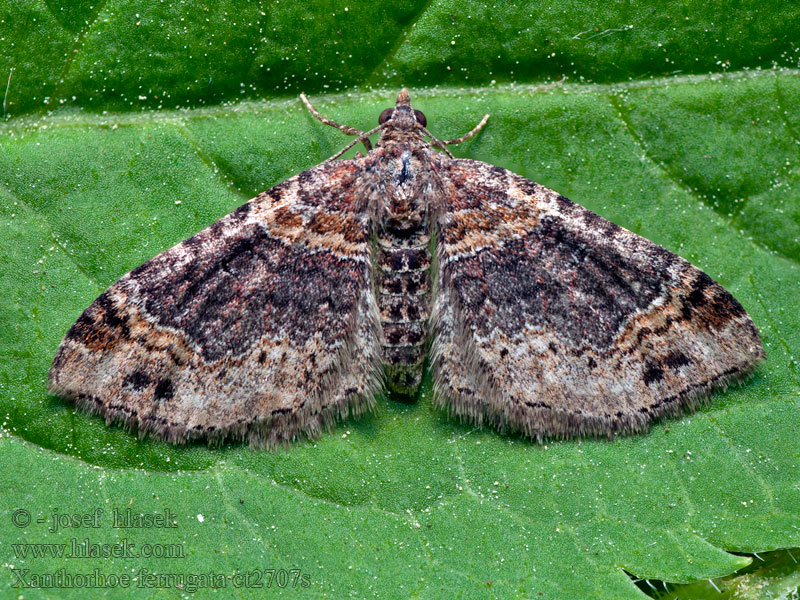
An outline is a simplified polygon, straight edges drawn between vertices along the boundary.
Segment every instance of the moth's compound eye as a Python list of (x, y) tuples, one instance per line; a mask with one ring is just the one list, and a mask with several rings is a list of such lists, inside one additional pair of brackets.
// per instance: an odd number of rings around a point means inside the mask
[(380, 125), (381, 125), (388, 121), (392, 115), (395, 109), (391, 108), (386, 108), (388, 109), (383, 110), (380, 115), (378, 121)]
[(414, 114), (417, 121), (419, 123), (424, 127), (426, 127), (427, 123), (427, 121), (425, 116), (422, 112), (418, 110), (414, 110)]

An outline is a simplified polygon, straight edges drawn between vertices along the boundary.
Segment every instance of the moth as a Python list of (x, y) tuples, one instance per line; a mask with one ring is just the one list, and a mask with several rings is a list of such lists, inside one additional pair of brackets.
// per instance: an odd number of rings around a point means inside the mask
[[(427, 130), (426, 116), (412, 108), (407, 90), (400, 91), (394, 107), (381, 112), (376, 129), (366, 132), (329, 121), (301, 97), (316, 118), (357, 138), (340, 153), (261, 194), (206, 229), (157, 256), (122, 277), (90, 305), (66, 334), (49, 371), (49, 392), (74, 400), (81, 408), (169, 442), (245, 440), (253, 446), (272, 448), (306, 435), (313, 439), (340, 419), (372, 409), (383, 386), (396, 394), (413, 395), (419, 387), (427, 354), (433, 374), (433, 402), (454, 417), (535, 439), (639, 433), (660, 417), (694, 409), (716, 389), (746, 378), (765, 355), (757, 328), (739, 302), (719, 284), (684, 259), (574, 203), (555, 192), (500, 167), (473, 160), (453, 158), (448, 148), (477, 134), (489, 116), (463, 137), (442, 142)], [(362, 141), (368, 154), (335, 161), (346, 150)], [(374, 148), (368, 137), (378, 131), (381, 137)]]

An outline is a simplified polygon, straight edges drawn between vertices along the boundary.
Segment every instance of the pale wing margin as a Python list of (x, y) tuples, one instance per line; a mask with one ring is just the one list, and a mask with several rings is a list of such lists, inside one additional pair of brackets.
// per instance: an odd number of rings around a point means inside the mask
[(721, 286), (685, 260), (655, 244), (604, 219), (544, 187), (498, 167), (471, 160), (453, 160), (441, 164), (442, 199), (438, 208), (437, 287), (432, 322), (434, 338), (432, 354), (436, 403), (458, 417), (536, 438), (625, 433), (644, 430), (656, 418), (692, 410), (714, 390), (747, 377), (765, 355), (757, 328), (740, 304)]
[(354, 160), (317, 166), (263, 193), (204, 230), (126, 274), (91, 304), (68, 332), (55, 357), (49, 375), (50, 393), (74, 399), (79, 407), (172, 443), (201, 438), (215, 444), (227, 438), (242, 439), (257, 447), (271, 447), (293, 441), (304, 432), (313, 438), (338, 419), (370, 409), (381, 383), (378, 310), (372, 292), (368, 218), (354, 205), (361, 172)]

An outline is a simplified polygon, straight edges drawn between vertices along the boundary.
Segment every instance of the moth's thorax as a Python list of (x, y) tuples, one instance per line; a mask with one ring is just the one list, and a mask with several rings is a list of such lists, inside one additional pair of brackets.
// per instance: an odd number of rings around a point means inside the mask
[(417, 129), (393, 128), (388, 128), (383, 131), (380, 139), (377, 145), (378, 148), (382, 147), (387, 148), (391, 146), (402, 146), (410, 148), (427, 148), (428, 144), (423, 137), (422, 133)]
[(431, 263), (429, 213), (431, 182), (430, 155), (426, 147), (395, 143), (391, 143), (381, 147), (381, 159), (376, 166), (380, 169), (383, 183), (376, 234), (376, 293), (384, 337), (382, 350), (389, 388), (398, 393), (413, 394), (420, 384), (425, 351), (427, 324), (430, 313), (430, 267)]
[(384, 192), (380, 219), (387, 227), (405, 229), (415, 226), (422, 226), (427, 219), (426, 201), (428, 200), (426, 191), (429, 186), (430, 176), (430, 159), (427, 149), (399, 144), (393, 144), (383, 149), (382, 174), (384, 185)]

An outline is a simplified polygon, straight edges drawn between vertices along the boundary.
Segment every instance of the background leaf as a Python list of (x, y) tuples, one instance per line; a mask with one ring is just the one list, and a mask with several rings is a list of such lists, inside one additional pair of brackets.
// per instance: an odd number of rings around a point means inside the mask
[[(298, 7), (252, 3), (17, 3), (0, 1), (0, 69), (13, 70), (0, 137), (0, 402), (5, 434), (0, 440), (0, 547), (6, 567), (1, 589), (16, 592), (12, 570), (127, 573), (137, 577), (132, 590), (105, 589), (108, 596), (190, 593), (192, 581), (152, 581), (147, 573), (222, 574), (226, 591), (255, 569), (301, 569), (310, 586), (271, 584), (269, 592), (320, 597), (450, 597), (643, 598), (628, 575), (687, 583), (727, 575), (750, 561), (727, 551), (754, 552), (800, 545), (798, 322), (800, 78), (795, 70), (741, 70), (798, 63), (790, 32), (797, 30), (797, 9), (791, 5), (744, 4), (735, 12), (704, 3), (650, 4), (602, 9), (559, 3), (488, 9), (476, 3), (326, 4)], [(240, 446), (176, 448), (145, 440), (81, 414), (45, 393), (47, 368), (66, 329), (93, 299), (125, 272), (224, 215), (254, 194), (334, 154), (347, 139), (310, 118), (293, 95), (298, 89), (327, 92), (313, 100), (332, 118), (362, 128), (370, 127), (404, 82), (436, 135), (457, 136), (490, 112), (490, 125), (455, 153), (507, 167), (555, 190), (687, 258), (725, 285), (746, 307), (763, 333), (768, 359), (754, 379), (691, 416), (664, 421), (643, 437), (536, 444), (453, 423), (431, 410), (429, 380), (418, 403), (406, 406), (381, 398), (376, 414), (285, 452), (252, 452)], [(69, 543), (87, 538), (96, 543), (171, 544), (180, 557), (65, 560), (21, 555), (20, 543)], [(114, 529), (112, 509), (168, 513), (176, 528)], [(51, 513), (86, 513), (102, 507), (101, 527), (47, 529)], [(34, 520), (26, 527), (14, 526), (15, 510), (27, 509)], [(264, 589), (241, 586), (238, 595), (263, 595)], [(82, 598), (85, 591), (74, 587), (58, 593)], [(539, 86), (566, 74), (568, 83)], [(265, 100), (226, 101), (263, 94)], [(55, 114), (38, 111), (65, 103)]]
[(657, 585), (648, 582), (651, 587), (647, 590), (658, 600), (795, 600), (800, 590), (800, 573), (797, 560), (790, 550), (783, 550), (755, 556), (752, 564), (733, 576), (677, 586)]
[(734, 4), (696, 0), (647, 1), (634, 4), (569, 2), (561, 0), (489, 4), (473, 0), (375, 2), (371, 0), (319, 1), (309, 3), (226, 0), (199, 3), (122, 0), (49, 0), (45, 1), (4, 0), (0, 5), (0, 68), (16, 70), (6, 109), (12, 114), (67, 104), (98, 109), (124, 109), (188, 107), (252, 97), (390, 86), (485, 85), (493, 81), (519, 83), (561, 78), (602, 83), (657, 76), (760, 68), (797, 67), (800, 8), (796, 3), (743, 0)]

